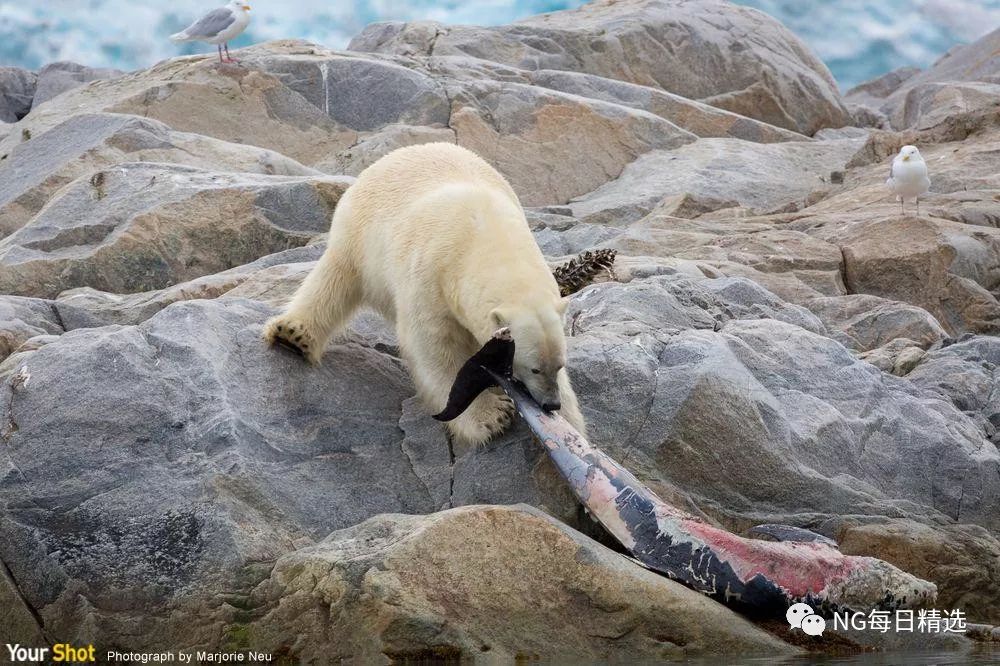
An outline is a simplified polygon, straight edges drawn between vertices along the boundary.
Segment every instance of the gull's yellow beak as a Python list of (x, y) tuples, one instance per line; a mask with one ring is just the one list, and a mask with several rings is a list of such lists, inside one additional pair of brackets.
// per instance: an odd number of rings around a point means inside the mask
[(910, 155), (906, 154), (908, 155), (904, 155), (902, 159), (904, 161), (909, 161), (910, 157)]
[(247, 4), (246, 4), (244, 5), (243, 6), (244, 10), (249, 11), (251, 10), (251, 6)]

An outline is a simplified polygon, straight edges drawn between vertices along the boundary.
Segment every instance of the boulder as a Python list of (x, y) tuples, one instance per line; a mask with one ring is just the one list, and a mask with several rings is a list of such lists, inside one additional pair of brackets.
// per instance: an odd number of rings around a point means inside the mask
[[(483, 82), (467, 84), (455, 92), (450, 127), (454, 131), (457, 143), (478, 153), (507, 176), (524, 205), (531, 206), (565, 203), (615, 179), (641, 155), (655, 149), (671, 149), (693, 141), (696, 137), (658, 116), (619, 105), (518, 84)], [(573, 159), (578, 155), (588, 155), (586, 160)]]
[(39, 299), (11, 296), (0, 296), (0, 362), (18, 349), (28, 340), (36, 336), (57, 336), (69, 330), (103, 325), (104, 321), (83, 308), (78, 308), (72, 305)]
[(1000, 306), (992, 292), (1000, 285), (1000, 231), (928, 218), (897, 217), (870, 218), (847, 229), (828, 223), (821, 231), (817, 228), (812, 234), (840, 245), (844, 254), (844, 280), (850, 292), (874, 295), (919, 306), (933, 315), (945, 330), (954, 335), (966, 332), (995, 332), (1000, 330)]
[(995, 387), (1000, 378), (997, 371), (1000, 366), (1000, 340), (986, 336), (970, 336), (962, 341), (929, 351), (908, 378), (917, 385), (950, 401), (959, 409), (966, 413), (979, 424), (985, 436), (996, 442), (1000, 442), (1000, 396), (995, 395)]
[[(472, 149), (506, 175), (525, 205), (561, 204), (615, 178), (634, 157), (656, 148), (672, 148), (694, 140), (695, 136), (658, 115), (626, 105), (519, 82), (491, 71), (484, 77), (482, 68), (471, 68), (465, 59), (444, 63), (427, 60), (377, 58), (278, 42), (252, 51), (245, 64), (269, 72), (340, 125), (365, 134), (360, 141), (319, 164), (340, 165), (343, 153), (367, 155), (366, 161), (372, 161), (392, 148), (441, 138)], [(571, 156), (584, 153), (592, 157), (586, 161), (572, 160)], [(404, 129), (414, 126), (427, 128), (416, 132)]]
[(55, 302), (89, 312), (95, 317), (108, 323), (123, 324), (138, 324), (148, 319), (170, 304), (181, 301), (239, 296), (278, 306), (285, 305), (294, 291), (325, 249), (325, 244), (311, 244), (264, 256), (254, 261), (227, 270), (171, 285), (162, 289), (126, 294), (120, 294), (84, 287), (69, 289), (59, 294)]
[(9, 123), (15, 123), (26, 115), (30, 110), (35, 91), (38, 76), (35, 72), (15, 67), (0, 67), (0, 122)]
[(846, 96), (848, 100), (878, 107), (889, 119), (893, 128), (900, 130), (908, 128), (924, 129), (955, 122), (959, 118), (986, 109), (997, 110), (997, 85), (1000, 81), (1000, 29), (996, 29), (972, 43), (953, 48), (924, 72), (908, 68), (890, 73), (852, 89)]
[(916, 341), (905, 338), (895, 338), (881, 346), (860, 353), (858, 357), (883, 371), (898, 376), (906, 376), (918, 365), (926, 354), (925, 350)]
[(891, 71), (856, 86), (847, 91), (844, 96), (847, 101), (877, 108), (881, 106), (886, 98), (900, 88), (908, 80), (921, 72), (920, 68), (913, 66), (904, 66)]
[(879, 557), (920, 577), (938, 582), (938, 597), (935, 607), (949, 612), (955, 609), (963, 611), (969, 622), (1000, 623), (1000, 611), (994, 601), (1000, 596), (1000, 540), (982, 528), (974, 525), (950, 525), (938, 526), (922, 524), (906, 518), (868, 523), (846, 520), (836, 529), (841, 552)]
[(101, 80), (67, 91), (37, 108), (19, 123), (14, 133), (0, 144), (0, 155), (9, 153), (25, 133), (36, 136), (78, 114), (108, 112), (141, 116), (162, 122), (177, 132), (195, 133), (233, 143), (242, 143), (279, 152), (291, 159), (310, 164), (355, 142), (357, 133), (334, 122), (325, 113), (272, 75), (260, 70), (233, 65), (221, 66), (210, 56), (195, 56), (164, 61), (148, 69), (111, 80)]
[[(526, 70), (546, 69), (581, 72), (658, 88), (807, 135), (825, 127), (846, 125), (849, 117), (830, 72), (790, 31), (762, 12), (716, 0), (694, 4), (675, 0), (599, 0), (575, 9), (545, 14), (500, 27), (446, 26), (429, 22), (372, 24), (351, 41), (349, 49), (414, 56), (469, 56)], [(742, 38), (749, 33), (755, 36), (752, 41)]]
[(572, 213), (583, 221), (621, 224), (639, 219), (669, 197), (685, 194), (721, 202), (731, 202), (762, 213), (784, 208), (804, 206), (810, 195), (830, 188), (830, 172), (841, 170), (865, 142), (863, 137), (830, 141), (788, 142), (764, 144), (732, 139), (701, 139), (674, 149), (649, 152), (627, 166), (618, 178), (571, 202)]
[[(569, 364), (593, 441), (665, 494), (681, 489), (698, 506), (730, 520), (800, 524), (812, 522), (816, 516), (860, 513), (960, 520), (995, 529), (1000, 525), (989, 505), (1000, 497), (1000, 455), (974, 421), (950, 403), (858, 360), (839, 343), (796, 325), (808, 319), (763, 314), (756, 305), (733, 317), (713, 316), (712, 299), (692, 296), (704, 290), (684, 278), (665, 276), (620, 285), (612, 283), (590, 286), (575, 298), (568, 316), (572, 322)], [(680, 307), (676, 301), (686, 291), (692, 306)]]
[(31, 108), (33, 109), (64, 92), (96, 80), (112, 79), (124, 75), (123, 71), (111, 68), (97, 68), (89, 67), (76, 63), (64, 61), (59, 61), (48, 64), (39, 70)]
[(124, 162), (166, 162), (215, 170), (293, 176), (320, 175), (316, 171), (271, 150), (230, 143), (200, 135), (178, 132), (157, 121), (132, 115), (99, 113), (75, 115), (48, 131), (16, 145), (0, 164), (0, 233), (7, 235), (24, 225), (65, 185), (82, 176), (92, 176), (96, 172)]
[[(71, 640), (85, 635), (105, 644), (133, 643), (134, 618), (143, 617), (142, 646), (218, 645), (222, 638), (222, 617), (233, 618), (235, 600), (265, 578), (270, 567), (259, 564), (382, 512), (427, 513), (447, 505), (449, 457), (441, 426), (430, 420), (422, 430), (400, 422), (402, 403), (412, 395), (412, 385), (397, 358), (354, 343), (331, 348), (325, 369), (310, 369), (297, 356), (264, 347), (259, 326), (275, 310), (248, 300), (177, 303), (138, 327), (113, 326), (72, 331), (20, 359), (30, 369), (30, 383), (14, 388), (5, 381), (4, 457), (0, 464), (0, 557), (30, 607), (36, 609), (48, 635)], [(444, 474), (438, 484), (419, 477), (413, 469), (422, 461)], [(225, 589), (232, 597), (220, 606), (217, 595)]]
[(759, 121), (749, 116), (731, 112), (657, 88), (578, 72), (550, 70), (540, 70), (527, 73), (532, 84), (590, 98), (613, 102), (653, 113), (700, 137), (728, 137), (763, 143), (804, 140), (803, 135)]
[(948, 337), (947, 333), (933, 316), (922, 308), (869, 295), (852, 294), (814, 299), (808, 303), (809, 309), (818, 316), (832, 333), (831, 337), (851, 349), (861, 352), (870, 351), (898, 338), (904, 338), (913, 342), (916, 346), (925, 348)]
[[(892, 125), (896, 127), (914, 128), (919, 130), (928, 129), (953, 121), (958, 116), (984, 110), (1000, 110), (1000, 83), (962, 82), (925, 83), (910, 88), (892, 117)], [(998, 80), (1000, 80), (1000, 67), (998, 67)]]
[[(676, 659), (694, 655), (765, 654), (772, 658), (798, 651), (707, 598), (640, 567), (533, 508), (519, 504), (511, 507), (469, 506), (425, 516), (383, 515), (333, 534), (317, 544), (279, 558), (269, 578), (252, 593), (256, 617), (246, 626), (246, 647), (270, 651), (284, 645), (287, 654), (307, 662), (350, 659), (373, 663), (438, 660), (505, 661), (525, 660), (593, 662)], [(339, 637), (333, 646), (326, 641), (332, 631)]]
[(167, 164), (127, 163), (79, 179), (61, 190), (30, 223), (0, 241), (0, 292), (50, 298), (69, 288), (86, 286), (119, 293), (145, 291), (236, 266), (288, 247), (305, 244), (312, 236), (327, 231), (335, 204), (351, 180), (344, 177), (291, 177), (225, 173)]

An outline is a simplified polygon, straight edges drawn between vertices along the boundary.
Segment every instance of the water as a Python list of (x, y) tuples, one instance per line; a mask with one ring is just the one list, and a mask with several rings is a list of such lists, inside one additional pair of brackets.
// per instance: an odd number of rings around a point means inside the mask
[[(1000, 25), (1000, 0), (736, 0), (741, 4), (757, 7), (778, 18), (809, 43), (824, 60), (844, 89), (902, 65), (927, 66), (954, 44), (973, 40)], [(195, 44), (175, 45), (166, 38), (223, 0), (173, 0), (169, 3), (133, 0), (0, 0), (0, 64), (36, 68), (53, 60), (68, 59), (91, 65), (135, 69), (178, 54), (210, 51), (210, 46)], [(251, 0), (253, 21), (250, 29), (235, 42), (236, 47), (269, 39), (297, 37), (340, 48), (355, 34), (372, 21), (429, 19), (452, 23), (497, 25), (530, 15), (579, 5), (581, 0), (358, 0), (334, 2), (330, 0)]]
[(900, 652), (888, 653), (872, 652), (838, 656), (826, 656), (819, 654), (808, 654), (796, 657), (780, 658), (727, 658), (709, 657), (678, 662), (691, 666), (718, 666), (722, 664), (729, 666), (810, 666), (814, 665), (829, 666), (973, 666), (1000, 665), (1000, 650), (977, 646), (971, 653), (955, 652)]
[(912, 65), (927, 67), (956, 43), (968, 43), (1000, 27), (1000, 0), (734, 0), (739, 4), (755, 7), (777, 18), (808, 43), (827, 65), (840, 84), (845, 89), (901, 66)]

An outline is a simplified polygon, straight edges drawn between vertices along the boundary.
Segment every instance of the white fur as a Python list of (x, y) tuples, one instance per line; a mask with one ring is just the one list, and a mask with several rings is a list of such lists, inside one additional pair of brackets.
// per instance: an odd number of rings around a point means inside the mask
[[(368, 167), (342, 197), (334, 213), (327, 250), (295, 294), (286, 312), (266, 323), (263, 337), (272, 344), (278, 337), (298, 346), (312, 363), (318, 362), (328, 340), (361, 304), (371, 306), (395, 324), (399, 343), (422, 399), (434, 413), (443, 408), (459, 368), (501, 326), (510, 326), (516, 344), (515, 373), (539, 402), (561, 401), (560, 413), (582, 432), (583, 420), (565, 369), (564, 303), (551, 272), (531, 234), (518, 199), (505, 179), (477, 155), (453, 144), (435, 143), (398, 149)], [(487, 440), (505, 428), (513, 413), (511, 402), (500, 392), (484, 392), (462, 416), (448, 424), (454, 435), (475, 444)]]

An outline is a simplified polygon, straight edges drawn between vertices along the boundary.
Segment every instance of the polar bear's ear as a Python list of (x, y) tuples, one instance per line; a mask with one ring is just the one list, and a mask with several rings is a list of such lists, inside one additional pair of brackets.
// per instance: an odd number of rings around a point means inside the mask
[(490, 319), (496, 328), (501, 328), (509, 326), (510, 320), (509, 315), (501, 308), (496, 308), (490, 312)]

